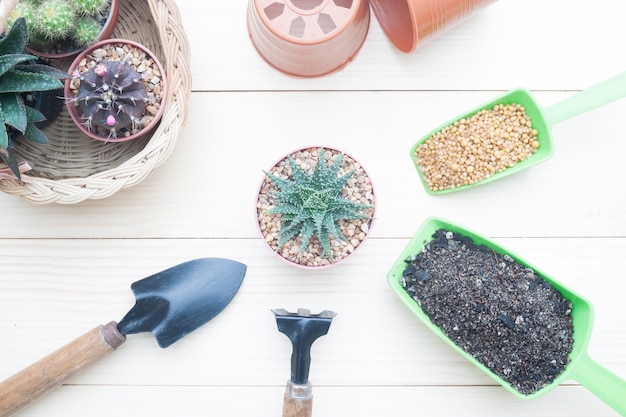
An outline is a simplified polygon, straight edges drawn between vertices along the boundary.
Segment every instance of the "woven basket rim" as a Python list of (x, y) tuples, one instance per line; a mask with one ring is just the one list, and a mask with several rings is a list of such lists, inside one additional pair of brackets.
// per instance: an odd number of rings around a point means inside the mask
[(0, 179), (0, 190), (8, 194), (15, 195), (35, 204), (46, 204), (50, 203), (73, 204), (90, 199), (102, 199), (112, 195), (121, 190), (138, 184), (169, 157), (180, 133), (187, 121), (187, 105), (191, 90), (190, 55), (188, 38), (183, 28), (178, 7), (173, 0), (145, 0), (148, 4), (154, 23), (158, 29), (159, 36), (164, 56), (164, 64), (169, 86), (166, 98), (166, 106), (161, 122), (156, 128), (151, 138), (141, 150), (116, 167), (83, 177), (55, 179), (22, 175), (22, 180), (12, 179)]

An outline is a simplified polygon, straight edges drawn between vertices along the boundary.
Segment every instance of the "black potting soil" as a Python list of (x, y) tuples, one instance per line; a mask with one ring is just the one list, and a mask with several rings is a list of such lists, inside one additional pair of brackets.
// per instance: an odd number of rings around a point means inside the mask
[(573, 330), (571, 314), (571, 303), (557, 290), (533, 270), (517, 262), (509, 256), (497, 253), (483, 245), (476, 245), (471, 238), (443, 230), (438, 230), (420, 253), (408, 260), (402, 284), (405, 289), (418, 303), (424, 312), (453, 342), (507, 382), (520, 393), (527, 395), (535, 392), (552, 382), (563, 370), (568, 362), (573, 343)]

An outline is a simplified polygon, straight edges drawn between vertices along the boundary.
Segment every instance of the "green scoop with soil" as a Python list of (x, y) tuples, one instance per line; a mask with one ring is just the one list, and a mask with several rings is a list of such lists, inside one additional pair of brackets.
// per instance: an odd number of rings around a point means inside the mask
[[(427, 193), (434, 195), (444, 194), (472, 188), (478, 185), (483, 185), (519, 172), (547, 160), (553, 155), (554, 147), (551, 129), (555, 124), (615, 101), (626, 96), (626, 71), (571, 96), (546, 108), (542, 108), (527, 89), (516, 89), (509, 92), (466, 112), (436, 128), (416, 142), (411, 149), (410, 156)], [(453, 186), (438, 190), (434, 190), (429, 187), (427, 177), (416, 156), (416, 152), (429, 138), (458, 121), (469, 118), (481, 111), (493, 109), (498, 104), (518, 104), (523, 106), (527, 115), (532, 123), (532, 128), (537, 130), (538, 148), (530, 156), (514, 165), (467, 185)], [(436, 163), (442, 163), (451, 162), (442, 157)]]
[[(409, 309), (414, 314), (429, 328), (445, 342), (513, 394), (522, 399), (533, 399), (546, 393), (567, 380), (576, 380), (591, 392), (622, 415), (626, 417), (626, 381), (593, 360), (588, 353), (588, 345), (592, 332), (594, 312), (592, 304), (584, 298), (519, 257), (496, 243), (478, 234), (445, 220), (433, 217), (425, 221), (394, 264), (387, 277), (388, 283), (396, 294)], [(530, 394), (523, 394), (513, 387), (511, 383), (502, 378), (459, 346), (434, 323), (419, 304), (407, 291), (402, 283), (408, 261), (423, 251), (426, 244), (432, 240), (433, 233), (441, 229), (452, 232), (472, 239), (475, 244), (499, 254), (507, 255), (516, 262), (532, 270), (554, 288), (571, 303), (571, 314), (573, 330), (573, 342), (569, 360), (560, 374), (549, 383)]]

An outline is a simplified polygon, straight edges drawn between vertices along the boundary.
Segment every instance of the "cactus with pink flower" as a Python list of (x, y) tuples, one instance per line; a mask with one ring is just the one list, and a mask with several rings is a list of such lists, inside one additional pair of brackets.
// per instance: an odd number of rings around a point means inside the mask
[(99, 129), (107, 133), (109, 137), (114, 138), (124, 134), (141, 128), (144, 124), (143, 118), (145, 113), (146, 105), (149, 100), (146, 87), (141, 75), (136, 71), (126, 61), (101, 61), (88, 71), (80, 75), (78, 90), (74, 100), (78, 106), (86, 127), (90, 130)]

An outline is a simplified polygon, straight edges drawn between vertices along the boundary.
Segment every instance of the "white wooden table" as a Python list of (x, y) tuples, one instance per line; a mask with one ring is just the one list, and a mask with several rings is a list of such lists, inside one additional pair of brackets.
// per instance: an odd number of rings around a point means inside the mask
[[(397, 52), (373, 18), (366, 42), (356, 60), (338, 74), (316, 79), (292, 79), (270, 68), (257, 54), (246, 35), (246, 1), (178, 1), (192, 50), (193, 89), (187, 126), (171, 158), (142, 183), (106, 199), (73, 205), (36, 206), (10, 195), (0, 194), (0, 379), (4, 379), (95, 326), (121, 318), (134, 302), (130, 283), (175, 264), (197, 257), (228, 257), (248, 264), (248, 271), (238, 295), (220, 316), (165, 351), (160, 349), (150, 334), (134, 335), (116, 352), (21, 412), (17, 417), (128, 416), (280, 416), (292, 345), (277, 329), (271, 308), (330, 310), (338, 312), (328, 334), (314, 343), (311, 373), (315, 416), (615, 416), (615, 412), (574, 380), (533, 401), (517, 399), (438, 339), (402, 305), (385, 283), (388, 270), (425, 218), (438, 215), (489, 236), (592, 301), (597, 314), (590, 349), (593, 358), (626, 379), (626, 322), (623, 311), (626, 274), (626, 128), (626, 100), (621, 100), (554, 126), (555, 154), (551, 160), (507, 179), (459, 193), (432, 197), (423, 190), (408, 154), (413, 142), (443, 122), (507, 90), (526, 86), (547, 106), (626, 69), (626, 2), (619, 0), (501, 1), (409, 55)], [(301, 145), (339, 146), (360, 160), (374, 179), (379, 205), (373, 235), (353, 259), (335, 268), (309, 273), (283, 264), (268, 251), (255, 231), (254, 195), (265, 170), (281, 155)]]

